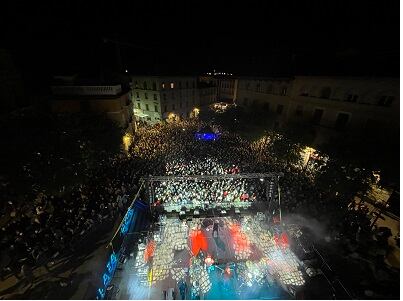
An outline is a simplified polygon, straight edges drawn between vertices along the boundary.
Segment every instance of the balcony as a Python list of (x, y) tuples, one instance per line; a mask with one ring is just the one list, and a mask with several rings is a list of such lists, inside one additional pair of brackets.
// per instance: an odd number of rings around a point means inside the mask
[(121, 85), (110, 85), (106, 86), (52, 86), (51, 89), (53, 94), (56, 95), (68, 95), (72, 96), (81, 95), (95, 96), (100, 95), (117, 95), (122, 92), (122, 90)]

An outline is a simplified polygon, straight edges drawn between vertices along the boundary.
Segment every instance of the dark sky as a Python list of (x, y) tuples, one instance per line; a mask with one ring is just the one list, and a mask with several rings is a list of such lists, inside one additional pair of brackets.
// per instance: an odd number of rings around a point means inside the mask
[(379, 1), (329, 1), (325, 0), (319, 1), (201, 1), (109, 1), (57, 0), (52, 2), (32, 1), (10, 1), (7, 8), (6, 37), (0, 47), (10, 49), (14, 56), (17, 64), (24, 72), (60, 73), (73, 72), (96, 72), (115, 68), (117, 60), (115, 44), (103, 43), (103, 38), (120, 41), (122, 65), (133, 73), (156, 72), (204, 72), (213, 68), (240, 74), (278, 75), (291, 74), (399, 75), (399, 0)]

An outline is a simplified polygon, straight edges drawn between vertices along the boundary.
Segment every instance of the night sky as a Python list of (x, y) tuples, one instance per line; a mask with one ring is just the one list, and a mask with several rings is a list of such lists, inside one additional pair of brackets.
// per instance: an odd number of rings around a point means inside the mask
[(399, 1), (244, 1), (240, 2), (196, 1), (125, 1), (64, 1), (49, 2), (35, 1), (26, 2), (12, 1), (7, 8), (6, 35), (0, 48), (9, 49), (23, 74), (36, 74), (35, 79), (51, 74), (81, 73), (96, 74), (101, 69), (108, 71), (116, 68), (116, 45), (103, 42), (104, 38), (121, 42), (122, 67), (133, 73), (172, 73), (195, 74), (215, 69), (242, 75), (282, 75), (305, 74), (340, 75), (399, 75)]

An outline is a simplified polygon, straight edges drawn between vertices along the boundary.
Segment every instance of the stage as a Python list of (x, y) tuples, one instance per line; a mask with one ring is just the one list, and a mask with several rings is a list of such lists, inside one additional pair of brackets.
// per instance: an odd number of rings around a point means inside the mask
[(119, 288), (116, 299), (173, 299), (172, 291), (177, 299), (249, 299), (287, 299), (292, 297), (289, 293), (289, 286), (299, 287), (304, 284), (304, 276), (299, 261), (289, 248), (286, 233), (273, 226), (267, 221), (271, 220), (262, 213), (248, 214), (243, 215), (208, 218), (189, 218), (181, 221), (178, 217), (161, 216), (158, 225), (143, 239), (139, 241), (131, 257), (119, 267), (112, 282)]

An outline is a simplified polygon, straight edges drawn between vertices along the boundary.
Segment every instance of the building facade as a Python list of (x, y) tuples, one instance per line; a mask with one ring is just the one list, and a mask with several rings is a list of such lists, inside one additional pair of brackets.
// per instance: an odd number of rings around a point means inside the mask
[(211, 75), (206, 75), (200, 76), (200, 82), (206, 83), (216, 87), (215, 93), (216, 92), (215, 102), (223, 102), (232, 103), (235, 101), (237, 94), (238, 82), (238, 78), (231, 76), (216, 75), (218, 73), (214, 73)]
[(320, 144), (347, 131), (351, 134), (359, 136), (377, 130), (394, 131), (399, 129), (399, 80), (394, 78), (360, 78), (305, 76), (298, 76), (294, 78), (240, 78), (238, 88), (236, 103), (248, 110), (261, 109), (273, 118), (274, 127), (281, 127), (292, 124), (311, 124), (315, 131), (315, 144)]
[[(134, 105), (134, 113), (137, 121), (141, 121), (150, 124), (155, 124), (163, 120), (168, 121), (178, 120), (190, 118), (197, 116), (199, 109), (200, 101), (200, 97), (205, 98), (209, 97), (210, 93), (209, 89), (199, 89), (198, 84), (198, 78), (195, 76), (133, 76), (132, 78), (130, 98)], [(201, 90), (204, 90), (201, 96)]]
[(53, 96), (50, 105), (52, 112), (57, 113), (86, 113), (103, 114), (105, 115), (128, 133), (132, 133), (133, 129), (132, 125), (134, 120), (133, 115), (133, 105), (129, 98), (129, 93), (128, 89), (122, 89), (122, 85), (83, 86), (81, 85), (59, 85), (51, 87)]

